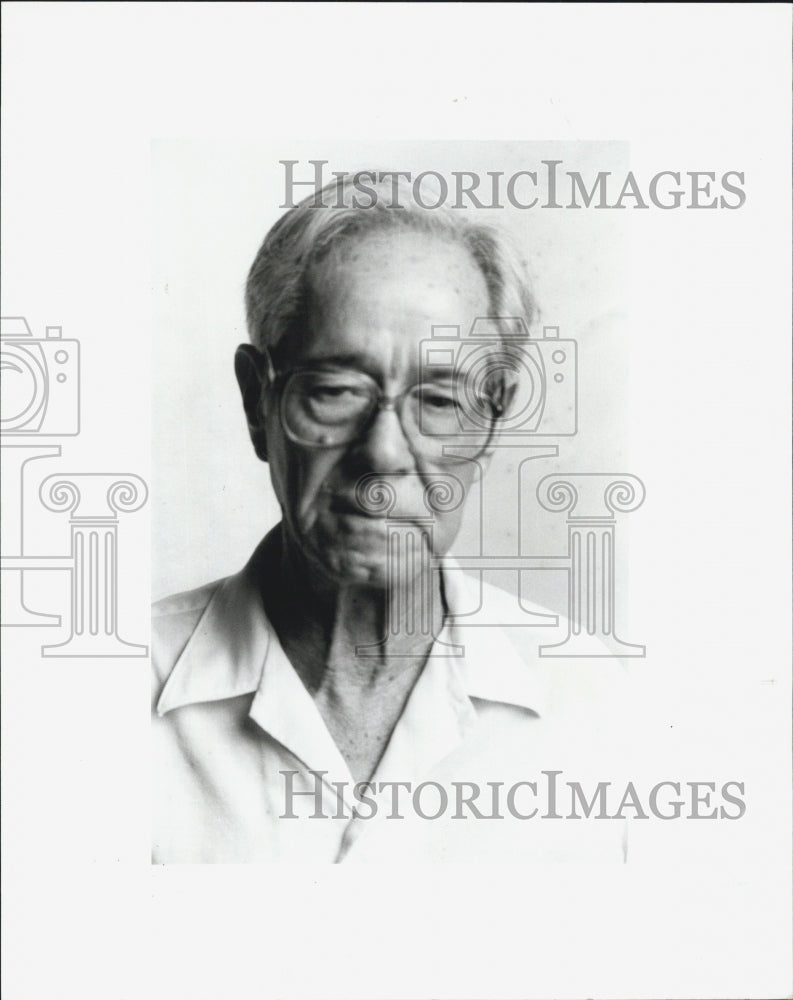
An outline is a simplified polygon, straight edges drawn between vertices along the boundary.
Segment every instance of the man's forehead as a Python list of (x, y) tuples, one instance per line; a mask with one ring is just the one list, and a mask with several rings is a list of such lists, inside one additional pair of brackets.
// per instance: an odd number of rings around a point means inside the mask
[(407, 300), (412, 289), (434, 287), (443, 292), (469, 295), (486, 294), (486, 282), (481, 269), (466, 244), (445, 234), (410, 229), (380, 231), (346, 236), (339, 246), (331, 249), (307, 276), (307, 287), (313, 298), (325, 298), (348, 294), (365, 294), (368, 287), (396, 287)]
[(305, 287), (301, 322), (277, 351), (285, 364), (319, 361), (386, 372), (399, 368), (418, 368), (424, 341), (431, 338), (433, 326), (448, 325), (469, 329), (474, 320), (489, 310), (488, 290), (482, 273), (466, 246), (428, 232), (391, 232), (371, 234), (355, 242), (354, 253), (327, 256), (318, 267), (313, 268)]

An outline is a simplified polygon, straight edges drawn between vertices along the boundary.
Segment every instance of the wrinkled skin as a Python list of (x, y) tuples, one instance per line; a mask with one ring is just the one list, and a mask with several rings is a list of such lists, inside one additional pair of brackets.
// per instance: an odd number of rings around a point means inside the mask
[[(309, 692), (356, 781), (371, 777), (431, 649), (432, 636), (386, 629), (397, 605), (388, 582), (385, 515), (364, 512), (356, 500), (355, 489), (362, 475), (385, 474), (397, 488), (397, 505), (390, 513), (427, 529), (424, 486), (435, 474), (453, 472), (467, 491), (482, 466), (468, 461), (436, 467), (416, 457), (393, 409), (380, 409), (359, 441), (321, 451), (296, 444), (285, 435), (261, 354), (247, 345), (238, 351), (237, 372), (252, 438), (259, 456), (269, 461), (273, 485), (283, 513), (279, 572), (262, 574), (262, 600), (285, 651)], [(465, 332), (477, 316), (487, 315), (489, 307), (485, 278), (465, 248), (423, 233), (400, 231), (369, 237), (351, 247), (319, 273), (312, 289), (307, 329), (279, 350), (279, 368), (338, 362), (371, 375), (388, 397), (401, 393), (419, 381), (420, 343), (431, 335), (432, 324), (459, 325)], [(411, 600), (417, 612), (420, 593), (428, 596), (435, 636), (443, 624), (444, 606), (439, 573), (428, 572), (422, 587), (407, 585), (398, 604), (402, 616)], [(463, 505), (433, 517), (433, 548), (435, 555), (446, 553), (458, 533), (463, 511)], [(361, 645), (375, 645), (388, 637), (377, 656), (362, 659), (355, 651)]]
[[(332, 267), (314, 287), (310, 328), (289, 348), (287, 367), (340, 360), (373, 376), (387, 395), (399, 394), (419, 380), (420, 343), (428, 338), (433, 324), (457, 324), (466, 331), (475, 317), (488, 314), (488, 298), (484, 277), (465, 248), (426, 234), (407, 231), (366, 238), (346, 255), (343, 269)], [(355, 486), (363, 475), (382, 472), (398, 487), (398, 500), (391, 516), (427, 519), (422, 489), (435, 473), (452, 472), (467, 488), (478, 468), (470, 462), (434, 466), (413, 455), (394, 410), (380, 410), (360, 442), (323, 451), (302, 448), (288, 439), (281, 426), (274, 397), (263, 384), (266, 449), (274, 488), (282, 509), (288, 545), (299, 551), (314, 571), (340, 586), (356, 584), (380, 589), (386, 585), (384, 517), (364, 514), (355, 498)], [(433, 532), (435, 553), (446, 553), (459, 531), (463, 505), (455, 511), (435, 514)]]

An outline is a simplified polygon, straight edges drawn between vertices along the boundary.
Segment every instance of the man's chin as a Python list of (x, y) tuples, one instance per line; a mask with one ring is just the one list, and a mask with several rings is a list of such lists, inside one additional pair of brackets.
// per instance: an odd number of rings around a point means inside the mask
[[(324, 574), (339, 586), (364, 586), (383, 590), (393, 583), (393, 579), (399, 568), (391, 565), (388, 553), (388, 522), (384, 519), (367, 517), (355, 514), (346, 514), (342, 517), (335, 517), (332, 523), (318, 523), (310, 535), (310, 549), (312, 561), (320, 565)], [(417, 572), (421, 569), (417, 562), (403, 565), (403, 571)]]
[(359, 583), (374, 586), (385, 586), (387, 577), (387, 528), (386, 521), (352, 513), (335, 513), (330, 517), (320, 518), (310, 533), (310, 547), (314, 560), (320, 563), (324, 571), (332, 580), (344, 585)]
[(388, 584), (388, 569), (384, 545), (379, 551), (375, 552), (336, 547), (325, 549), (321, 556), (324, 571), (338, 586), (364, 586), (376, 589), (385, 589)]

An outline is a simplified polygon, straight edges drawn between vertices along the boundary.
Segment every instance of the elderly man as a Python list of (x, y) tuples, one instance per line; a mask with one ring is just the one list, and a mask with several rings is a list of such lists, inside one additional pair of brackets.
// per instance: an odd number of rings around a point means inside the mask
[[(459, 532), (465, 493), (484, 468), (518, 385), (509, 354), (519, 349), (493, 338), (492, 360), (474, 378), (449, 359), (428, 356), (426, 342), (437, 324), (469, 331), (475, 320), (490, 317), (504, 331), (531, 320), (533, 304), (516, 259), (496, 232), (449, 209), (425, 210), (404, 190), (397, 210), (384, 198), (368, 208), (358, 207), (344, 184), (333, 186), (333, 207), (320, 207), (313, 196), (285, 214), (267, 235), (248, 276), (246, 303), (251, 344), (238, 348), (235, 366), (250, 435), (258, 458), (267, 463), (283, 516), (238, 575), (158, 603), (154, 622), (155, 862), (240, 862), (274, 860), (493, 859), (581, 856), (558, 831), (538, 833), (550, 790), (571, 746), (582, 746), (580, 720), (554, 695), (550, 726), (542, 709), (535, 628), (522, 629), (517, 650), (497, 627), (462, 629), (454, 619), (482, 600), (492, 627), (500, 621), (503, 594), (471, 584), (445, 555)], [(452, 502), (431, 503), (434, 489), (456, 497)]]

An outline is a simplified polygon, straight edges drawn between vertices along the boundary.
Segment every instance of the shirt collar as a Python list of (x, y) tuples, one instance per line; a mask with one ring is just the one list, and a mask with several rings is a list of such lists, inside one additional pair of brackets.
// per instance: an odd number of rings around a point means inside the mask
[[(261, 545), (243, 570), (221, 582), (215, 590), (169, 676), (157, 704), (158, 716), (188, 704), (217, 701), (258, 692), (256, 702), (265, 701), (272, 678), (264, 675), (278, 673), (282, 678), (287, 660), (273, 627), (264, 611), (256, 581), (261, 565)], [(542, 710), (542, 700), (533, 665), (520, 656), (495, 620), (483, 625), (464, 627), (454, 623), (454, 616), (470, 613), (471, 604), (479, 599), (475, 581), (462, 573), (454, 560), (448, 557), (443, 560), (442, 571), (445, 601), (452, 622), (446, 625), (430, 655), (446, 660), (468, 698), (510, 704), (529, 709), (538, 715)], [(462, 652), (450, 655), (447, 651), (451, 646), (463, 646)]]
[(441, 634), (440, 639), (463, 646), (463, 654), (454, 660), (462, 685), (469, 698), (510, 704), (529, 709), (539, 715), (544, 710), (540, 682), (534, 665), (519, 653), (500, 626), (495, 609), (489, 609), (489, 617), (475, 626), (464, 626), (454, 621), (456, 616), (464, 617), (470, 615), (472, 606), (477, 608), (483, 601), (478, 582), (464, 573), (453, 558), (445, 557), (442, 566), (444, 594), (451, 621)]
[(226, 699), (250, 693), (257, 689), (261, 681), (263, 668), (272, 644), (277, 638), (263, 608), (254, 579), (252, 559), (240, 572), (221, 581), (213, 593), (190, 637), (174, 665), (161, 693), (156, 712), (161, 715), (185, 705)]

